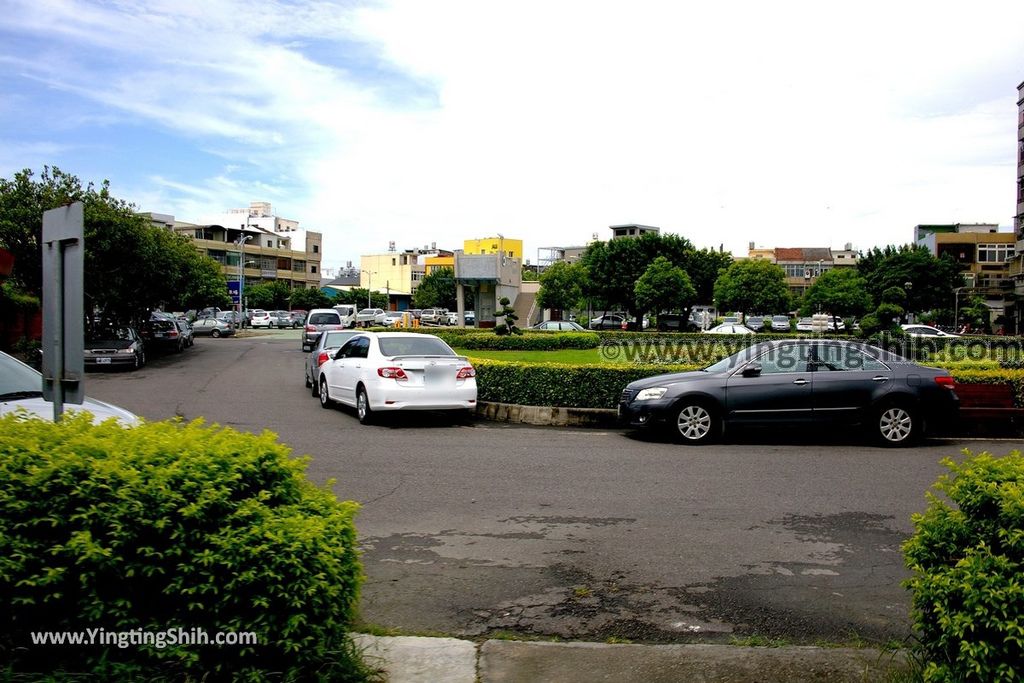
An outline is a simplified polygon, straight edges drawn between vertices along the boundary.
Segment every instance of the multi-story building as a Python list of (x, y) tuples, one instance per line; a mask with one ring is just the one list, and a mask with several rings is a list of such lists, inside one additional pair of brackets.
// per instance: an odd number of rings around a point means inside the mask
[(500, 235), (496, 237), (464, 240), (463, 253), (469, 255), (501, 254), (508, 258), (523, 261), (523, 244), (522, 240), (506, 238)]
[[(1016, 254), (1010, 265), (1010, 274), (1015, 284), (1015, 293), (1019, 301), (1024, 299), (1024, 82), (1017, 86), (1018, 94), (1017, 166), (1016, 177), (1016, 213), (1014, 219), (1014, 230), (1016, 237)], [(1021, 312), (1019, 307), (1014, 311), (1013, 322), (1013, 331), (1019, 331), (1021, 327)]]
[(634, 224), (626, 224), (622, 225), (617, 225), (609, 226), (613, 233), (613, 239), (626, 237), (629, 238), (637, 238), (645, 234), (653, 234), (657, 235), (661, 232), (659, 227)]
[[(320, 264), (322, 249), (322, 236), (319, 232), (300, 230), (296, 221), (286, 221), (292, 228), (279, 231), (263, 227), (239, 214), (226, 214), (227, 220), (196, 223), (178, 221), (171, 215), (145, 212), (146, 217), (154, 224), (184, 235), (190, 238), (198, 251), (218, 262), (228, 282), (230, 291), (236, 299), (241, 280), (249, 285), (266, 281), (280, 281), (290, 288), (296, 289), (320, 287)], [(272, 227), (273, 222), (263, 221)]]
[(386, 292), (389, 299), (389, 306), (395, 310), (402, 310), (410, 307), (413, 295), (427, 272), (427, 261), (440, 259), (454, 265), (453, 252), (437, 248), (433, 245), (419, 249), (396, 251), (392, 241), (387, 252), (360, 256), (359, 286), (370, 291)]
[(754, 242), (749, 242), (747, 260), (765, 260), (778, 265), (784, 270), (787, 287), (795, 294), (802, 294), (814, 283), (821, 274), (835, 267), (855, 267), (859, 256), (850, 243), (845, 244), (843, 250), (833, 250), (829, 248), (774, 248), (756, 247)]
[(992, 321), (997, 322), (1000, 317), (1006, 316), (1011, 330), (1016, 326), (1010, 320), (1013, 315), (1013, 307), (1009, 300), (1013, 287), (1011, 274), (1016, 252), (1017, 235), (1013, 231), (1000, 232), (997, 224), (954, 224), (950, 225), (920, 225), (915, 227), (916, 244), (926, 247), (936, 257), (948, 256), (958, 263), (969, 290), (963, 293), (957, 292), (958, 300), (968, 300), (972, 294), (983, 297), (991, 312)]

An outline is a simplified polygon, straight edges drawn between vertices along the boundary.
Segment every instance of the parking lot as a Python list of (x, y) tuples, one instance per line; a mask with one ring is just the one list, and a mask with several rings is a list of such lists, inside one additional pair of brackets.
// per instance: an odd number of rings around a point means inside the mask
[(910, 515), (924, 508), (924, 492), (943, 470), (938, 461), (965, 448), (1005, 453), (1019, 443), (943, 440), (900, 451), (864, 447), (858, 440), (825, 434), (806, 440), (754, 437), (702, 448), (686, 448), (617, 430), (530, 428), (489, 423), (457, 424), (431, 413), (361, 427), (350, 410), (323, 410), (303, 385), (299, 330), (286, 330), (224, 339), (201, 338), (183, 353), (154, 357), (141, 371), (89, 373), (85, 392), (151, 419), (197, 418), (247, 431), (272, 430), (299, 455), (310, 455), (309, 476), (318, 483), (333, 479), (337, 496), (364, 504), (358, 519), (367, 577), (361, 605), (364, 622), (411, 632), (439, 632), (469, 636), (497, 632), (602, 640), (612, 637), (653, 642), (719, 641), (755, 635), (802, 643), (900, 639), (908, 636), (908, 596), (899, 584), (906, 576), (898, 546), (911, 530)]

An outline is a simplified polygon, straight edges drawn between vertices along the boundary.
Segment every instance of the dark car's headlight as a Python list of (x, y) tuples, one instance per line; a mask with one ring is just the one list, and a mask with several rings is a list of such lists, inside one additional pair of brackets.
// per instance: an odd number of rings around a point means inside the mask
[(667, 391), (667, 387), (655, 387), (641, 390), (634, 399), (635, 401), (650, 400), (654, 400), (662, 398)]

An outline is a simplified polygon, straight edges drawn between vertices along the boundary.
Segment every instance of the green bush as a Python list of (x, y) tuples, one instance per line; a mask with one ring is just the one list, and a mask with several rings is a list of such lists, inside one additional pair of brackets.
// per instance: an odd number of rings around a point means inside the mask
[(667, 372), (677, 372), (687, 369), (679, 366), (657, 366), (601, 365), (585, 366), (551, 363), (538, 364), (472, 359), (473, 365), (477, 372), (478, 400), (486, 402), (495, 402), (525, 405), (585, 408), (615, 408), (623, 388), (629, 383), (638, 379)]
[(567, 349), (594, 349), (598, 347), (599, 337), (594, 333), (560, 332), (555, 333), (543, 332), (501, 336), (486, 332), (482, 333), (458, 335), (453, 341), (459, 348), (474, 350), (549, 351)]
[[(304, 479), (305, 460), (293, 459), (271, 432), (253, 435), (199, 423), (150, 423), (126, 430), (111, 422), (94, 426), (86, 416), (66, 418), (61, 424), (7, 417), (0, 419), (0, 606), (0, 661), (8, 662), (8, 673), (90, 672), (112, 680), (136, 677), (263, 680), (272, 674), (282, 679), (353, 679), (362, 673), (347, 633), (362, 579), (353, 520), (358, 505), (342, 501)], [(31, 632), (82, 632), (102, 628), (106, 633), (204, 629), (212, 639), (219, 632), (255, 632), (259, 645), (188, 647), (164, 644), (80, 647), (32, 645)]]
[(935, 487), (949, 502), (929, 492), (927, 511), (913, 516), (916, 532), (903, 546), (907, 565), (915, 575), (905, 583), (912, 593), (915, 627), (920, 633), (919, 645), (924, 681), (1014, 682), (1024, 678), (1024, 492), (1024, 458), (1018, 450), (1001, 459), (985, 453), (967, 457), (960, 465), (948, 459), (942, 462), (952, 473), (941, 477)]
[(1024, 407), (1024, 370), (1004, 369), (983, 369), (961, 369), (954, 367), (948, 370), (956, 382), (966, 384), (1006, 384), (1010, 386), (1016, 407)]

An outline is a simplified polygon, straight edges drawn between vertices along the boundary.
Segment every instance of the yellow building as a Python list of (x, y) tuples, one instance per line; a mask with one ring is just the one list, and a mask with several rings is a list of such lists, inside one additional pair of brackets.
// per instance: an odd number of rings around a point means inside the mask
[(498, 236), (493, 237), (469, 240), (465, 240), (463, 250), (466, 255), (474, 255), (501, 254), (505, 256), (522, 262), (523, 256), (523, 240), (511, 239)]
[(429, 257), (425, 259), (425, 271), (424, 275), (429, 275), (434, 269), (448, 268), (454, 270), (454, 266), (455, 260), (454, 256), (439, 256), (435, 257)]
[(373, 291), (388, 292), (395, 295), (402, 295), (411, 296), (422, 278), (423, 272), (422, 266), (418, 267), (416, 254), (401, 252), (388, 252), (383, 254), (365, 255), (360, 256), (360, 287)]

